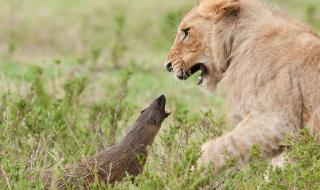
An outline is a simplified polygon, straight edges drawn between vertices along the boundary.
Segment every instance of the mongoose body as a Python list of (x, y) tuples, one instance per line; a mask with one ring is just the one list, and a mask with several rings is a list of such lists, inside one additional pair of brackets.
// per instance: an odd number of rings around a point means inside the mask
[(90, 184), (96, 182), (107, 184), (113, 184), (118, 181), (121, 181), (124, 176), (129, 175), (133, 177), (141, 173), (147, 156), (147, 146), (150, 146), (153, 142), (155, 137), (159, 130), (164, 119), (171, 115), (165, 111), (166, 97), (162, 95), (151, 103), (149, 107), (143, 110), (129, 131), (120, 143), (113, 146), (99, 153), (95, 156), (88, 158), (82, 160), (72, 166), (69, 166), (63, 169), (63, 173), (60, 178), (53, 178), (55, 171), (51, 169), (44, 172), (42, 179), (47, 189), (53, 188), (63, 189), (76, 187), (78, 188), (85, 189), (89, 188)]

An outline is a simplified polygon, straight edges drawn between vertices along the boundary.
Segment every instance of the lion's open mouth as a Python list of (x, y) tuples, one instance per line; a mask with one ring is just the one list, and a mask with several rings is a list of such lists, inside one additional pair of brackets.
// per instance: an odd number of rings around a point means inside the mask
[(208, 71), (206, 67), (203, 63), (198, 63), (193, 66), (187, 71), (182, 75), (181, 75), (177, 77), (181, 80), (186, 80), (191, 77), (191, 76), (199, 71), (201, 71), (201, 76), (200, 74), (198, 85), (201, 85), (203, 83), (204, 79), (204, 78), (207, 74)]

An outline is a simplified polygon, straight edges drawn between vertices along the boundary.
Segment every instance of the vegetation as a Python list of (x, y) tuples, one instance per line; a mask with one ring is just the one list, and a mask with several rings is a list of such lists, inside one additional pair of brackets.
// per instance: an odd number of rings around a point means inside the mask
[[(218, 171), (197, 169), (196, 164), (201, 144), (210, 138), (217, 137), (229, 128), (224, 119), (225, 114), (223, 96), (207, 96), (201, 93), (196, 84), (196, 75), (188, 82), (177, 82), (163, 70), (163, 64), (176, 30), (177, 25), (182, 15), (193, 6), (194, 0), (164, 0), (160, 1), (142, 0), (137, 1), (121, 0), (89, 0), (46, 0), (38, 1), (0, 0), (0, 124), (0, 189), (40, 189), (44, 186), (38, 178), (41, 171), (52, 166), (59, 168), (64, 164), (74, 162), (86, 156), (90, 156), (120, 140), (128, 126), (142, 109), (163, 92), (168, 97), (168, 108), (174, 113), (164, 124), (152, 147), (144, 173), (133, 182), (129, 178), (113, 187), (104, 187), (98, 184), (93, 185), (92, 189), (255, 189), (320, 189), (320, 147), (315, 137), (303, 131), (298, 139), (288, 139), (288, 145), (294, 148), (287, 151), (291, 161), (282, 169), (271, 169), (266, 162), (259, 159), (259, 148), (253, 148), (252, 153), (256, 158), (245, 171), (236, 167), (236, 160), (231, 160), (224, 169)], [(275, 4), (280, 5), (290, 13), (320, 30), (320, 5), (318, 0), (271, 0)]]

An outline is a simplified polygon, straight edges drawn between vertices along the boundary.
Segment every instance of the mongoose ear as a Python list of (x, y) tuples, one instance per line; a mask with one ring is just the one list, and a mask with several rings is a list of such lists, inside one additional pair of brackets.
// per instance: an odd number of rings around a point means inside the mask
[(237, 15), (240, 10), (240, 0), (201, 0), (197, 3), (199, 3), (198, 7), (198, 11), (200, 15), (210, 19), (218, 20), (226, 16), (231, 15)]
[(147, 110), (145, 109), (140, 112), (141, 114), (145, 112)]

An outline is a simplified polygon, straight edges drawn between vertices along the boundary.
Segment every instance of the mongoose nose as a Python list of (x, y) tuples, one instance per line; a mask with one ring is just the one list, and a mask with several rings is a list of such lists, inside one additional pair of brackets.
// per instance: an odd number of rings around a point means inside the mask
[(156, 99), (155, 102), (157, 102), (157, 105), (160, 106), (161, 109), (164, 109), (165, 107), (166, 101), (166, 97), (163, 95), (162, 95)]
[(165, 67), (168, 72), (172, 72), (173, 71), (172, 62), (168, 61), (165, 65)]

